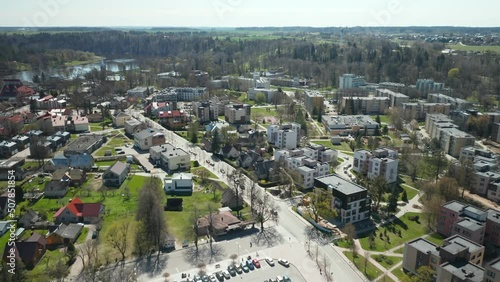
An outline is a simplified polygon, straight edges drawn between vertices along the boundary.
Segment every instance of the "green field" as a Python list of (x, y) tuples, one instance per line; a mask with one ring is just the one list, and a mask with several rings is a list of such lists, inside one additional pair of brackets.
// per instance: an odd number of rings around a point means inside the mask
[[(418, 190), (411, 188), (405, 185), (400, 185), (400, 187), (404, 189), (406, 191), (407, 195), (407, 197), (408, 201), (409, 201), (415, 197), (419, 192)], [(402, 201), (402, 192), (399, 196), (398, 200), (401, 201)]]
[(313, 143), (325, 146), (325, 147), (337, 150), (342, 152), (348, 155), (352, 155), (354, 154), (349, 146), (349, 144), (345, 142), (341, 142), (341, 145), (333, 145), (329, 140), (326, 140), (322, 141), (312, 141), (312, 143)]
[(411, 281), (411, 280), (408, 275), (405, 274), (402, 268), (403, 267), (399, 267), (395, 269), (392, 272), (395, 276), (399, 278), (400, 281)]
[(252, 108), (251, 111), (251, 116), (252, 120), (254, 120), (258, 117), (260, 121), (263, 117), (275, 117), (277, 113), (276, 114), (277, 111), (274, 106), (268, 106), (270, 107), (260, 108)]
[(403, 260), (403, 257), (390, 256), (380, 255), (372, 255), (371, 257), (374, 259), (385, 268), (388, 269), (389, 269)]
[(474, 51), (483, 52), (490, 51), (498, 53), (500, 53), (500, 46), (472, 46), (457, 44), (453, 45), (447, 45), (446, 47), (450, 49), (453, 49), (461, 51)]
[[(383, 252), (416, 238), (420, 237), (426, 234), (427, 229), (422, 215), (417, 213), (405, 213), (402, 217), (380, 227), (376, 231), (374, 248), (370, 249), (369, 239), (368, 234), (364, 237), (360, 239), (361, 247), (366, 250)], [(419, 222), (411, 221), (408, 217), (418, 215), (420, 216)], [(380, 238), (380, 234), (386, 233), (389, 240), (387, 241)], [(401, 231), (401, 236), (393, 231), (397, 229)], [(382, 237), (385, 239), (385, 236)]]
[(344, 255), (352, 262), (353, 262), (358, 269), (371, 281), (378, 277), (382, 274), (382, 271), (370, 262), (368, 260), (366, 263), (366, 269), (365, 266), (365, 261), (364, 257), (359, 254), (358, 254), (357, 258), (353, 258), (353, 256), (352, 252), (344, 251)]
[[(391, 123), (390, 118), (388, 115), (379, 115), (381, 123), (391, 124), (389, 123)], [(376, 118), (376, 115), (374, 115), (372, 116), (371, 117), (375, 122)]]
[(425, 239), (436, 244), (437, 245), (441, 246), (443, 243), (444, 239), (447, 239), (441, 235), (437, 233), (434, 233), (425, 238)]

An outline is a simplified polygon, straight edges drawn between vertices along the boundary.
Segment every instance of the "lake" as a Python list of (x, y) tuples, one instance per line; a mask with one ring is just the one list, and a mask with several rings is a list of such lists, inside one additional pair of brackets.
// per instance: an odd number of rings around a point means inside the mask
[(107, 71), (110, 72), (117, 73), (123, 70), (123, 66), (127, 70), (133, 69), (137, 69), (138, 66), (134, 59), (115, 59), (113, 60), (105, 60), (102, 62), (87, 64), (65, 67), (45, 68), (47, 69), (36, 70), (22, 71), (6, 77), (7, 78), (16, 78), (28, 82), (32, 82), (33, 77), (37, 74), (40, 76), (43, 71), (48, 79), (50, 77), (55, 77), (67, 80), (73, 79), (79, 77), (83, 77), (87, 73), (91, 72), (95, 68), (99, 71), (103, 63), (106, 67)]

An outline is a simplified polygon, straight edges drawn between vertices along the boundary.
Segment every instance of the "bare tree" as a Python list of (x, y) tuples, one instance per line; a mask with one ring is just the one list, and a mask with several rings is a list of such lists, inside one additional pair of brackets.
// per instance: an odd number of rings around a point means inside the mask
[(84, 244), (80, 246), (80, 250), (78, 253), (79, 258), (82, 260), (83, 269), (92, 268), (97, 267), (99, 261), (98, 252), (97, 242), (96, 240), (92, 240), (90, 241), (86, 241)]
[(256, 221), (260, 223), (261, 229), (261, 233), (264, 229), (264, 223), (272, 219), (277, 221), (278, 207), (273, 201), (269, 199), (269, 195), (261, 190), (257, 195), (255, 202), (255, 213), (254, 217)]
[(199, 224), (200, 212), (199, 207), (195, 204), (191, 210), (190, 219), (189, 219), (192, 225), (189, 225), (185, 231), (185, 235), (190, 239), (194, 241), (197, 255), (199, 250), (198, 243), (199, 237)]
[(255, 181), (252, 181), (252, 183), (250, 186), (249, 192), (250, 202), (250, 207), (252, 214), (253, 217), (255, 213), (254, 207), (255, 201), (257, 197), (258, 191), (257, 185)]
[(353, 253), (355, 253), (355, 244), (354, 240), (356, 236), (356, 231), (354, 225), (351, 223), (347, 223), (342, 230), (342, 231), (346, 236), (346, 238), (349, 243)]
[(210, 253), (212, 257), (214, 253), (213, 250), (213, 235), (214, 237), (216, 231), (215, 224), (215, 218), (216, 214), (215, 210), (216, 210), (214, 206), (210, 203), (208, 203), (207, 206), (208, 213), (207, 217), (208, 221), (208, 233), (209, 239)]
[(127, 250), (129, 234), (130, 226), (130, 220), (124, 220), (118, 223), (114, 223), (109, 230), (107, 234), (106, 239), (110, 244), (114, 248), (120, 253), (122, 257), (122, 261), (125, 260), (125, 255)]
[[(235, 192), (236, 196), (236, 206), (239, 207), (243, 205), (243, 203), (240, 203), (240, 199), (245, 186), (245, 176), (241, 168), (238, 168), (228, 175), (229, 180), (232, 188)], [(238, 216), (240, 212), (241, 211), (238, 211)]]

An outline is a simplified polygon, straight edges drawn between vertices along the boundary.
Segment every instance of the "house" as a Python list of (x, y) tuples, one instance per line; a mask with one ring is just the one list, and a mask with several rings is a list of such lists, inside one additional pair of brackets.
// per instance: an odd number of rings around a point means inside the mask
[(5, 141), (1, 141), (0, 144), (0, 158), (9, 158), (14, 155), (18, 153), (18, 148), (16, 143), (15, 142)]
[(40, 218), (38, 214), (32, 209), (30, 207), (18, 220), (18, 226), (21, 227), (28, 229), (30, 229), (34, 224), (40, 220)]
[(123, 127), (126, 121), (132, 118), (133, 117), (124, 112), (120, 111), (116, 111), (114, 115), (112, 117), (113, 125), (116, 127)]
[(86, 181), (87, 177), (86, 173), (84, 170), (80, 169), (71, 169), (70, 171), (69, 169), (70, 184), (71, 186), (76, 187), (80, 187)]
[(9, 229), (10, 229), (12, 224), (15, 223), (15, 220), (8, 220), (6, 221), (0, 221), (0, 237), (1, 237), (6, 233), (7, 233)]
[(210, 138), (204, 137), (203, 137), (200, 143), (203, 144), (203, 149), (208, 152), (212, 152), (212, 140), (208, 139)]
[(251, 117), (251, 105), (245, 104), (230, 104), (225, 106), (225, 121), (231, 124), (241, 124), (250, 123)]
[(11, 177), (13, 171), (16, 179), (16, 180), (20, 180), (24, 179), (25, 171), (22, 167), (22, 166), (25, 162), (25, 158), (15, 158), (13, 157), (7, 160), (0, 160), (0, 180), (12, 180), (8, 178)]
[(63, 168), (59, 169), (58, 169), (52, 173), (52, 177), (51, 181), (55, 181), (57, 182), (61, 181), (68, 182), (70, 181), (70, 177), (67, 171), (68, 171), (67, 169)]
[(66, 126), (67, 127), (69, 131), (78, 132), (88, 132), (89, 130), (89, 122), (87, 117), (83, 116), (72, 116), (68, 118)]
[(227, 146), (222, 147), (219, 152), (219, 155), (223, 156), (225, 158), (230, 159), (234, 159), (238, 158), (240, 153), (234, 146), (230, 145), (225, 145)]
[(46, 198), (61, 198), (65, 196), (69, 190), (69, 180), (67, 181), (49, 181), (45, 186), (44, 190), (44, 194)]
[(158, 116), (160, 120), (160, 124), (164, 125), (167, 128), (171, 130), (177, 130), (185, 128), (188, 123), (188, 116), (184, 110), (174, 110), (170, 111), (162, 111), (158, 112)]
[(240, 167), (247, 169), (249, 168), (253, 168), (254, 164), (258, 161), (262, 160), (262, 158), (260, 154), (252, 150), (240, 154), (240, 155), (238, 159), (238, 163)]
[(124, 126), (126, 134), (130, 135), (134, 135), (134, 134), (143, 130), (147, 128), (147, 126), (145, 123), (141, 122), (134, 118), (128, 119), (130, 120), (125, 121)]
[(168, 233), (164, 233), (163, 236), (163, 244), (161, 250), (165, 252), (171, 251), (175, 249), (175, 237)]
[(151, 147), (161, 145), (165, 143), (165, 137), (164, 133), (158, 130), (150, 128), (149, 128), (134, 134), (134, 140), (135, 146), (141, 150), (149, 150)]
[(81, 169), (85, 171), (90, 171), (94, 165), (94, 161), (93, 156), (89, 154), (75, 155), (70, 155), (69, 157), (65, 157), (63, 153), (58, 153), (50, 160), (44, 165), (44, 171), (48, 172), (52, 172), (56, 170), (61, 168), (66, 169), (70, 167), (77, 169)]
[(254, 164), (254, 169), (256, 176), (258, 180), (263, 180), (270, 181), (272, 182), (277, 181), (278, 175), (277, 170), (275, 170), (275, 161), (273, 160), (265, 160), (263, 161), (259, 161)]
[(51, 246), (72, 243), (76, 242), (77, 239), (80, 235), (83, 229), (83, 224), (75, 224), (73, 223), (67, 224), (62, 223), (54, 228), (49, 228), (49, 232), (46, 237), (47, 245)]
[(41, 259), (45, 253), (46, 249), (46, 241), (44, 237), (38, 233), (34, 232), (28, 239), (24, 241), (20, 241), (16, 242), (14, 246), (9, 246), (7, 243), (5, 246), (3, 258), (4, 262), (9, 263), (10, 259), (9, 255), (13, 252), (15, 260), (23, 262), (25, 266), (29, 269), (34, 268)]
[(18, 150), (23, 150), (29, 147), (29, 145), (30, 141), (28, 136), (16, 135), (11, 140), (11, 141), (16, 143), (17, 145)]
[(88, 120), (88, 122), (92, 123), (96, 123), (101, 122), (104, 120), (102, 113), (93, 113), (95, 114), (90, 114), (86, 116)]
[(79, 223), (94, 224), (99, 222), (102, 218), (104, 214), (105, 210), (105, 206), (100, 203), (83, 203), (80, 199), (75, 197), (67, 206), (62, 207), (54, 214), (54, 218), (56, 223)]
[(176, 173), (170, 178), (165, 178), (164, 183), (164, 189), (166, 194), (181, 195), (191, 195), (193, 191), (193, 174), (189, 173)]
[[(215, 237), (227, 234), (229, 231), (236, 230), (241, 228), (241, 221), (229, 211), (219, 211), (198, 219), (198, 235), (201, 236), (210, 234)], [(212, 222), (212, 224), (209, 223)]]
[(232, 189), (225, 189), (222, 195), (221, 204), (224, 207), (228, 207), (233, 210), (238, 209), (243, 207), (244, 202), (243, 198), (241, 194), (237, 196), (234, 190)]
[(68, 157), (71, 155), (80, 155), (87, 154), (89, 155), (93, 152), (99, 148), (107, 141), (107, 137), (104, 135), (95, 135), (84, 135), (79, 137), (71, 142), (64, 151), (64, 156)]
[(124, 181), (127, 177), (129, 172), (129, 164), (118, 161), (114, 164), (114, 165), (109, 167), (102, 177), (104, 186), (108, 186), (119, 187)]
[(163, 167), (168, 171), (189, 170), (191, 165), (190, 160), (190, 154), (183, 150), (172, 145), (167, 143), (159, 146), (155, 146), (150, 148), (150, 159), (152, 163), (159, 165)]

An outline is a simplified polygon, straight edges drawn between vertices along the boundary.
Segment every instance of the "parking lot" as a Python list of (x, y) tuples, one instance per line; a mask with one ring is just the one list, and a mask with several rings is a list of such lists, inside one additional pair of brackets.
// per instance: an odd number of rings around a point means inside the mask
[[(259, 268), (254, 268), (254, 270), (248, 270), (248, 272), (243, 272), (240, 274), (237, 273), (229, 279), (217, 280), (218, 281), (228, 281), (232, 280), (236, 281), (257, 282), (261, 282), (272, 279), (275, 279), (279, 276), (285, 276), (290, 279), (286, 281), (296, 282), (294, 281), (303, 282), (307, 282), (302, 276), (295, 266), (291, 265), (289, 267), (285, 267), (277, 263), (275, 259), (275, 265), (271, 266), (263, 259), (259, 259), (261, 267)], [(195, 269), (186, 273), (190, 276), (187, 278), (182, 278), (182, 274), (178, 274), (174, 275), (171, 281), (193, 281), (193, 277), (198, 274), (199, 269)], [(206, 275), (211, 275), (221, 271), (227, 270), (227, 268), (231, 263), (227, 261), (224, 263), (220, 263), (218, 268), (207, 268)], [(270, 280), (273, 281), (277, 280)]]

